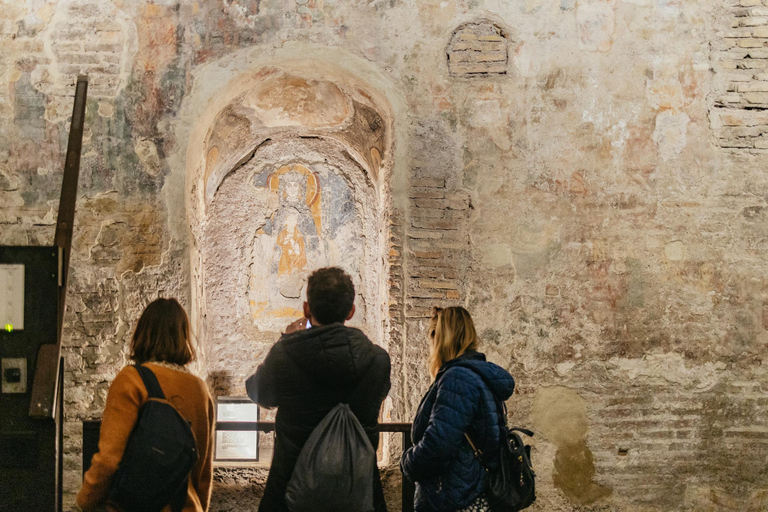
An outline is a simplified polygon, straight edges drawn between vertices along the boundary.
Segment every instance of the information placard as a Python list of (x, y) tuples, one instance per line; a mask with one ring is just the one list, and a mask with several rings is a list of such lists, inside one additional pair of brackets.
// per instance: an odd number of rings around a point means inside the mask
[[(216, 430), (215, 461), (258, 461), (259, 451), (258, 443), (259, 437), (259, 432), (255, 430)], [(221, 422), (255, 422), (259, 420), (259, 406), (246, 397), (218, 397), (216, 401), (216, 421)]]
[(20, 330), (24, 329), (24, 264), (0, 264), (0, 328), (6, 331)]

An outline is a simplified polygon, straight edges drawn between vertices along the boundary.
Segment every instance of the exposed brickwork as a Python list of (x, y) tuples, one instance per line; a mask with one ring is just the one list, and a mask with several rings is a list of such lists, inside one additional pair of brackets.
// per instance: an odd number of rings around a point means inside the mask
[[(595, 398), (601, 403), (593, 429), (594, 435), (604, 438), (603, 449), (595, 453), (596, 466), (605, 476), (604, 481), (615, 489), (621, 489), (622, 497), (651, 506), (656, 503), (674, 501), (680, 509), (685, 502), (697, 501), (695, 494), (713, 486), (723, 488), (742, 488), (745, 492), (737, 498), (733, 498), (723, 510), (763, 510), (768, 503), (765, 496), (748, 490), (765, 481), (767, 475), (764, 462), (768, 454), (768, 401), (765, 397), (765, 390), (755, 383), (733, 383), (716, 386), (713, 390), (701, 391), (687, 386), (672, 392), (665, 386), (648, 387), (641, 392), (635, 389), (616, 389)], [(669, 496), (670, 479), (682, 479), (697, 483), (689, 486), (688, 495)]]
[(714, 132), (719, 146), (726, 148), (753, 149), (768, 149), (768, 110), (757, 110), (727, 109), (715, 109), (713, 116), (713, 122)]
[(717, 97), (712, 114), (712, 124), (717, 145), (724, 148), (768, 150), (768, 118), (765, 114), (768, 108), (768, 6), (764, 6), (760, 0), (741, 0), (730, 4), (729, 8), (732, 18), (731, 28), (723, 34), (723, 38), (715, 48), (715, 69), (725, 83), (725, 93)]
[(470, 202), (467, 192), (448, 190), (445, 179), (435, 178), (414, 178), (409, 193), (409, 197), (411, 206), (407, 233), (408, 237), (408, 264), (407, 271), (410, 279), (406, 312), (407, 318), (425, 318), (431, 316), (432, 306), (453, 303), (461, 297), (462, 284), (459, 275), (459, 270), (466, 261), (468, 252), (467, 233), (468, 214)]
[(465, 77), (507, 74), (508, 56), (507, 41), (501, 29), (492, 23), (485, 21), (461, 25), (454, 33), (447, 48), (448, 67), (452, 75)]
[[(86, 73), (89, 77), (89, 97), (115, 97), (121, 85), (120, 75), (124, 64), (123, 60), (124, 46), (128, 39), (127, 28), (116, 19), (115, 7), (108, 3), (92, 1), (71, 2), (61, 7), (60, 20), (51, 27), (51, 50), (54, 56), (53, 69), (60, 74), (64, 83), (75, 83), (77, 75)], [(78, 23), (71, 23), (72, 18), (78, 18)]]

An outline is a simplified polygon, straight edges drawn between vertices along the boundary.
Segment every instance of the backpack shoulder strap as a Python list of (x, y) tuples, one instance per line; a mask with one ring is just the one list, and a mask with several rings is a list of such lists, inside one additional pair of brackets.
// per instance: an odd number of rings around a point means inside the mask
[(135, 367), (137, 370), (142, 380), (150, 398), (165, 399), (164, 394), (155, 375), (148, 367), (141, 365)]

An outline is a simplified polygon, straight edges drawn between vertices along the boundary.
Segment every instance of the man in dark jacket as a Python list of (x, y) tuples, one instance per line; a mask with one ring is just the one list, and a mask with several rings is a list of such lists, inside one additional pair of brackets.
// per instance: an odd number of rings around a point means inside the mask
[[(359, 330), (344, 325), (354, 314), (354, 288), (350, 276), (340, 269), (333, 267), (316, 270), (308, 279), (307, 300), (303, 305), (305, 317), (289, 325), (285, 333), (271, 349), (264, 362), (245, 383), (249, 397), (264, 408), (277, 407), (276, 424), (276, 441), (271, 467), (259, 512), (283, 512), (288, 510), (285, 500), (285, 492), (301, 450), (313, 430), (338, 403), (347, 403), (365, 430), (374, 449), (379, 445), (378, 417), (381, 405), (390, 388), (390, 358), (386, 351), (375, 345)], [(378, 474), (375, 470), (374, 487), (374, 509), (378, 512), (387, 511)]]

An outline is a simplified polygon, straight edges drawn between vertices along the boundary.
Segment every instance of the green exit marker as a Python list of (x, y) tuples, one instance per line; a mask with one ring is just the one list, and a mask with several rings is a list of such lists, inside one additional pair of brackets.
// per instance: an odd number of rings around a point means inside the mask
[(11, 332), (13, 331), (13, 325), (11, 324), (6, 324), (5, 326), (5, 330), (10, 333)]

